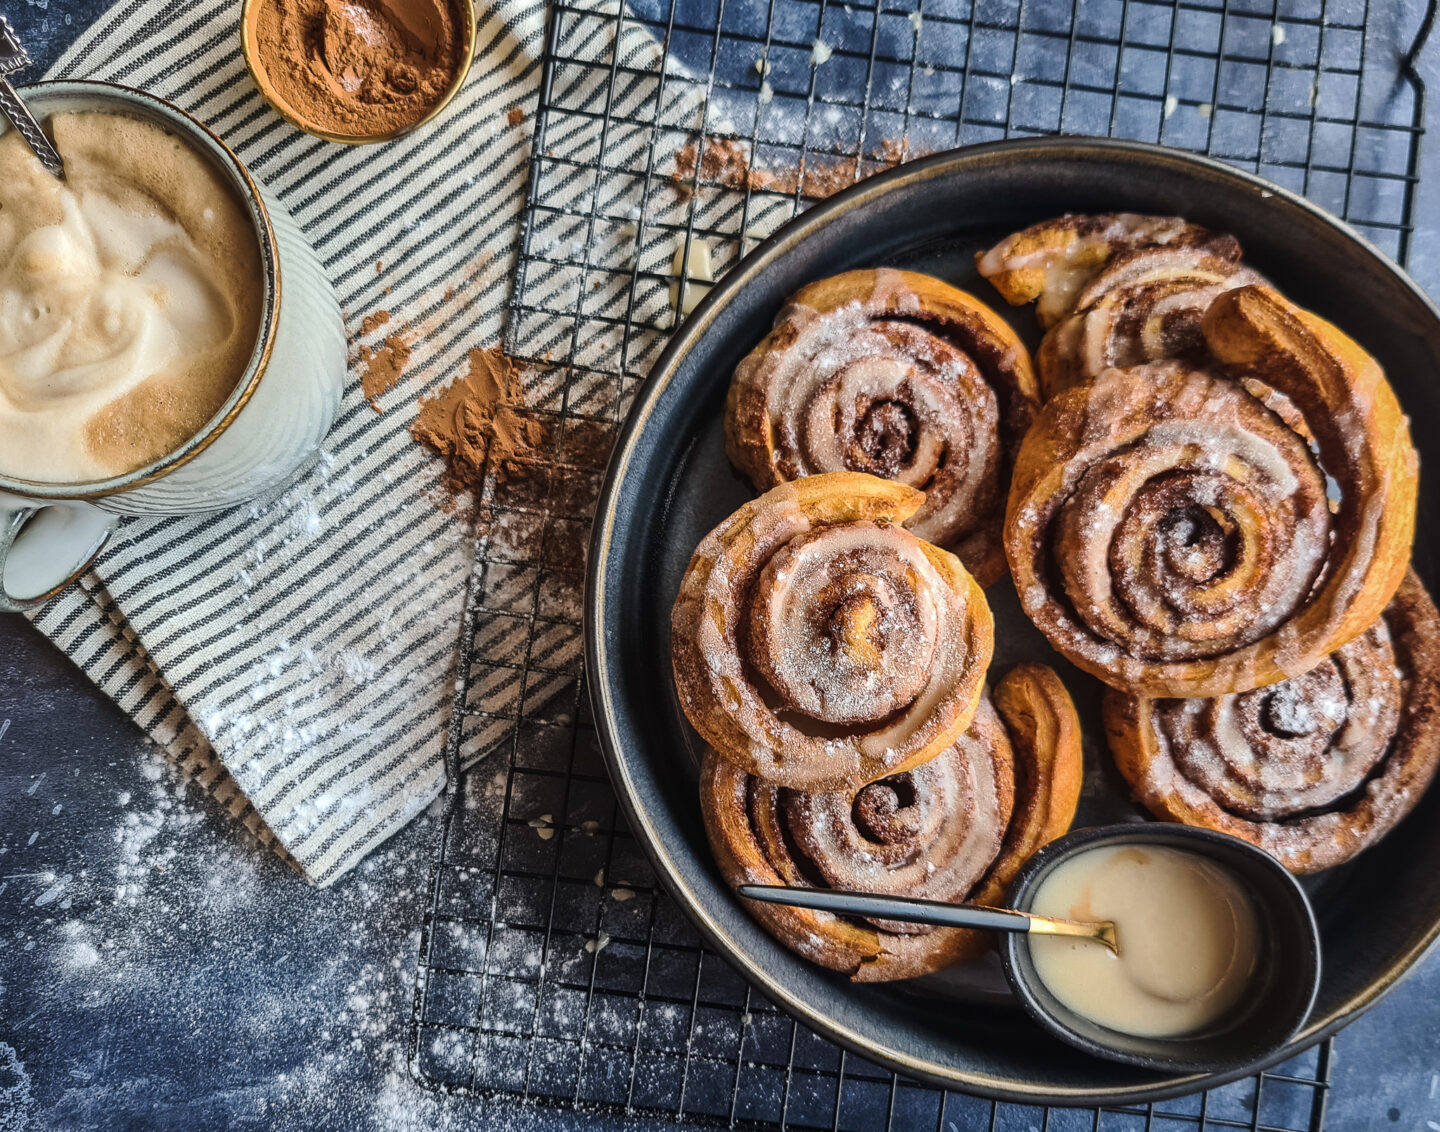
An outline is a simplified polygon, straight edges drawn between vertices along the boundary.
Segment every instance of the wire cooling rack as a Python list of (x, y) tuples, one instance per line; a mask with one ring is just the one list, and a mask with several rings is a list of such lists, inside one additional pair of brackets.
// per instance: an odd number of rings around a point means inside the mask
[(1323, 1128), (1331, 1045), (1324, 1043), (1275, 1070), (1196, 1096), (1146, 1106), (1077, 1111), (992, 1103), (906, 1081), (821, 1039), (762, 999), (701, 940), (662, 890), (621, 816), (604, 771), (582, 683), (581, 574), (588, 527), (610, 442), (635, 390), (689, 303), (742, 254), (818, 196), (917, 154), (1008, 136), (1062, 132), (1125, 136), (1209, 153), (1297, 190), (1349, 221), (1402, 263), (1407, 253), (1425, 92), (1410, 62), (1434, 19), (1433, 0), (1419, 29), (1402, 27), (1395, 7), (1361, 0), (1083, 0), (680, 0), (599, 0), (553, 4), (534, 142), (528, 221), (510, 310), (507, 350), (531, 366), (526, 402), (546, 437), (535, 459), (488, 469), (483, 499), (487, 516), (469, 589), (447, 763), (452, 786), (423, 926), (410, 1049), (414, 1075), (436, 1088), (741, 1126), (849, 1129), (1187, 1129), (1314, 1130)]

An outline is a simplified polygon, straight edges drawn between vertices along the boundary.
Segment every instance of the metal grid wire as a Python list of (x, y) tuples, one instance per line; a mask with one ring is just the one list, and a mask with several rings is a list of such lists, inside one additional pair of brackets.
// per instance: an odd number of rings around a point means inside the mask
[(1434, 19), (1433, 0), (1418, 34), (1398, 28), (1392, 8), (1362, 0), (1084, 0), (849, 0), (570, 0), (552, 5), (531, 172), (530, 208), (507, 334), (508, 352), (531, 365), (526, 402), (545, 435), (535, 460), (488, 469), (483, 501), (489, 521), (476, 547), (447, 762), (452, 789), (423, 927), (411, 1042), (414, 1075), (437, 1088), (748, 1126), (849, 1129), (1321, 1129), (1329, 1076), (1329, 1042), (1270, 1072), (1194, 1097), (1134, 1108), (1068, 1110), (993, 1103), (909, 1082), (836, 1047), (780, 1013), (699, 940), (624, 825), (604, 770), (582, 683), (581, 558), (603, 468), (617, 424), (688, 300), (815, 196), (917, 154), (1000, 137), (1065, 132), (1132, 137), (1210, 153), (1301, 192), (1349, 221), (1402, 263), (1408, 248), (1424, 94), (1410, 62)]

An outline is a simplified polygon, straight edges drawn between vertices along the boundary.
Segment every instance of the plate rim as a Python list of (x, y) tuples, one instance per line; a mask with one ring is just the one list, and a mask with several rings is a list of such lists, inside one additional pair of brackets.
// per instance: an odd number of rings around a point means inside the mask
[(1440, 915), (1433, 920), (1421, 941), (1388, 963), (1381, 973), (1320, 1019), (1312, 1017), (1293, 1038), (1275, 1051), (1231, 1072), (1171, 1076), (1152, 1084), (1119, 1089), (1033, 1087), (1023, 1080), (957, 1071), (881, 1045), (814, 1008), (744, 956), (686, 882), (642, 805), (620, 746), (610, 664), (604, 649), (605, 575), (613, 541), (617, 504), (641, 434), (678, 368), (736, 292), (802, 240), (812, 236), (839, 217), (912, 183), (964, 173), (967, 168), (998, 157), (1011, 160), (1029, 153), (1097, 160), (1126, 156), (1146, 164), (1178, 166), (1183, 172), (1204, 174), (1299, 209), (1358, 246), (1423, 307), (1440, 335), (1440, 307), (1400, 266), (1351, 225), (1289, 189), (1211, 157), (1152, 143), (1105, 137), (1066, 135), (996, 140), (942, 151), (864, 179), (793, 217), (735, 264), (673, 333), (642, 382), (618, 430), (599, 493), (588, 548), (582, 617), (587, 689), (604, 762), (629, 825), (649, 857), (662, 884), (709, 943), (782, 1010), (848, 1050), (906, 1076), (944, 1088), (1005, 1102), (1093, 1107), (1152, 1102), (1210, 1089), (1267, 1069), (1328, 1038), (1379, 1002), (1440, 941)]

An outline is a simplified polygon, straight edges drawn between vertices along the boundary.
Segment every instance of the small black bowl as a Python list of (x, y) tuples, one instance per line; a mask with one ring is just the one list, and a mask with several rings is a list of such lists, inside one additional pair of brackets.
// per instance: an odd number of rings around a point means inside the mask
[(1035, 972), (1028, 935), (1010, 932), (1003, 937), (1002, 955), (1006, 977), (1029, 1015), (1055, 1036), (1094, 1056), (1155, 1070), (1214, 1074), (1232, 1071), (1263, 1061), (1296, 1033), (1308, 1017), (1319, 989), (1321, 966), (1318, 928), (1307, 896), (1291, 874), (1270, 855), (1235, 837), (1207, 829), (1156, 823), (1132, 823), (1079, 830), (1050, 843), (1031, 859), (1010, 889), (1009, 907), (1027, 911), (1040, 881), (1057, 865), (1082, 851), (1116, 844), (1156, 846), (1200, 854), (1225, 868), (1248, 891), (1259, 919), (1262, 951), (1252, 990), (1233, 1014), (1198, 1034), (1173, 1038), (1135, 1037), (1095, 1023), (1060, 1003)]

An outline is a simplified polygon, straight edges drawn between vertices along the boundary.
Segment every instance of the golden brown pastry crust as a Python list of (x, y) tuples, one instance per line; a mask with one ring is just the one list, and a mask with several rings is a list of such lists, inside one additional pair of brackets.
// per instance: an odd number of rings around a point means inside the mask
[(1037, 300), (1037, 318), (1047, 331), (1034, 359), (1045, 399), (1108, 370), (1173, 358), (1203, 365), (1207, 354), (1201, 324), (1207, 306), (1224, 290), (1265, 281), (1241, 263), (1241, 245), (1232, 237), (1192, 225), (1180, 218), (1126, 214), (1067, 215), (1023, 229), (977, 257), (979, 268), (1012, 304)]
[[(702, 764), (700, 791), (703, 817), (716, 860), (727, 883), (815, 885), (944, 900), (999, 904), (1018, 870), (1039, 847), (1068, 830), (1078, 799), (1081, 775), (1079, 720), (1066, 690), (1051, 669), (1026, 664), (1007, 675), (996, 688), (994, 706), (985, 699), (968, 732), (935, 760), (850, 794), (801, 796), (751, 777), (711, 751)], [(861, 981), (885, 981), (924, 974), (978, 955), (993, 942), (990, 933), (855, 920), (803, 909), (756, 903), (747, 906), (773, 936), (802, 956)]]
[(1048, 330), (1035, 357), (1043, 393), (1047, 399), (1108, 369), (1173, 358), (1203, 365), (1208, 354), (1202, 330), (1202, 316), (1220, 292), (1265, 281), (1258, 274), (1239, 264), (1239, 246), (1219, 252), (1208, 245), (1173, 247), (1151, 245), (1120, 252), (1077, 294), (1072, 311)]
[(1303, 676), (1256, 691), (1201, 701), (1143, 699), (1108, 691), (1103, 705), (1107, 736), (1116, 764), (1141, 803), (1159, 818), (1228, 832), (1268, 851), (1295, 873), (1311, 873), (1342, 863), (1381, 839), (1412, 809), (1440, 766), (1440, 616), (1417, 576), (1411, 571), (1378, 624)]
[(982, 884), (971, 895), (972, 902), (990, 905), (1000, 904), (1023, 864), (1040, 849), (1069, 830), (1078, 804), (1083, 776), (1082, 739), (1078, 715), (1067, 689), (1052, 668), (1037, 663), (1024, 663), (1011, 670), (994, 688), (994, 702), (1012, 740), (1016, 758), (1017, 802), (999, 858), (995, 861)]
[(799, 791), (847, 790), (921, 764), (952, 745), (968, 727), (977, 707), (993, 648), (993, 621), (982, 590), (954, 556), (919, 539), (899, 525), (916, 511), (924, 497), (910, 487), (858, 473), (839, 472), (783, 484), (741, 508), (700, 542), (686, 573), (672, 615), (672, 660), (681, 706), (693, 726), (710, 745), (744, 771)]
[(1069, 214), (1034, 224), (1011, 235), (975, 257), (978, 270), (1013, 306), (1035, 301), (1038, 321), (1047, 330), (1077, 309), (1077, 301), (1084, 288), (1119, 254), (1134, 248), (1200, 249), (1222, 258), (1239, 260), (1239, 246), (1233, 237), (1214, 232), (1174, 216), (1154, 216), (1131, 213), (1096, 214)]
[[(1219, 294), (1204, 317), (1205, 340), (1221, 368), (1212, 374), (1171, 362), (1110, 371), (1049, 401), (1020, 449), (1009, 502), (1005, 538), (1013, 578), (1027, 613), (1062, 655), (1111, 686), (1142, 696), (1201, 697), (1249, 690), (1304, 672), (1375, 622), (1407, 570), (1414, 528), (1418, 466), (1405, 418), (1378, 364), (1340, 331), (1265, 287), (1246, 286)], [(1244, 389), (1249, 378), (1286, 396), (1314, 434), (1318, 463), (1301, 435)], [(1324, 473), (1334, 476), (1341, 495), (1332, 518), (1324, 503)]]
[(1004, 574), (1004, 558), (998, 538), (1009, 468), (1040, 401), (1028, 351), (1007, 323), (981, 302), (941, 280), (914, 272), (883, 269), (853, 271), (812, 283), (793, 295), (779, 314), (774, 329), (738, 366), (727, 397), (725, 424), (727, 454), (760, 491), (808, 475), (849, 469), (894, 479), (926, 492), (926, 502), (907, 525), (924, 539), (953, 550), (984, 586)]

